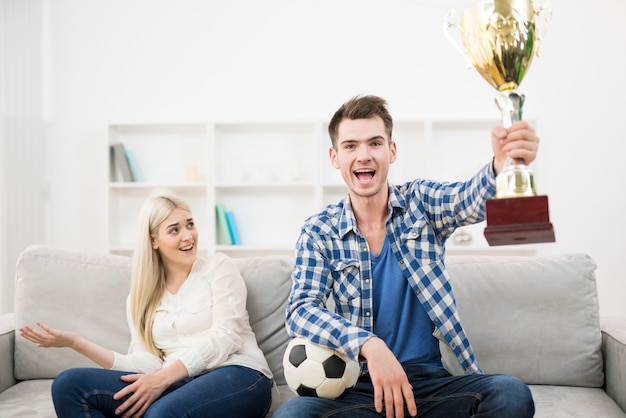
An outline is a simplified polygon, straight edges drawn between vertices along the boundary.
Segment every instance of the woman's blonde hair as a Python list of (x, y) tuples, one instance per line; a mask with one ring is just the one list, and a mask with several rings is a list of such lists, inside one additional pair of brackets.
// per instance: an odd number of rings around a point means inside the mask
[(149, 350), (160, 357), (164, 355), (154, 344), (152, 333), (152, 326), (155, 313), (165, 291), (165, 273), (159, 251), (152, 248), (152, 240), (157, 237), (159, 227), (175, 209), (182, 209), (190, 212), (189, 206), (182, 199), (169, 195), (163, 195), (150, 198), (144, 204), (140, 212), (137, 223), (136, 239), (131, 272), (131, 287), (130, 296), (132, 320), (142, 341)]

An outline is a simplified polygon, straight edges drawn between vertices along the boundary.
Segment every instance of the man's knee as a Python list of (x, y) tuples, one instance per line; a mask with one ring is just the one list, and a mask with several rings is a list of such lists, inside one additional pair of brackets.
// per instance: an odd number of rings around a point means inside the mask
[(272, 415), (273, 418), (318, 418), (324, 414), (323, 408), (324, 401), (323, 399), (312, 397), (295, 397), (282, 404)]
[(517, 377), (506, 375), (492, 375), (492, 386), (496, 393), (494, 393), (495, 401), (499, 404), (495, 408), (502, 411), (506, 411), (505, 416), (513, 418), (530, 418), (534, 416), (535, 409), (534, 402), (531, 391), (527, 385)]

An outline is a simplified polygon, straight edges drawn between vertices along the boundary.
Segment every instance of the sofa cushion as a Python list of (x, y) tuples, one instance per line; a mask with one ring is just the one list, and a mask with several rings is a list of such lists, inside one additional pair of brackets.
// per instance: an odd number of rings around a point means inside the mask
[(607, 393), (600, 388), (591, 388), (564, 386), (536, 385), (531, 385), (530, 388), (533, 398), (536, 410), (535, 418), (624, 418), (626, 415)]
[[(16, 268), (15, 301), (16, 328), (39, 321), (45, 323), (54, 328), (76, 331), (88, 339), (109, 348), (123, 353), (127, 352), (130, 338), (125, 312), (125, 301), (129, 291), (131, 259), (127, 257), (65, 250), (35, 244), (26, 249), (18, 259)], [(73, 367), (98, 367), (94, 363), (72, 350), (61, 348), (42, 349), (30, 342), (16, 335), (15, 342), (15, 377), (21, 380), (45, 378), (54, 378), (60, 371)]]
[[(127, 352), (130, 337), (125, 312), (125, 302), (129, 291), (131, 261), (130, 257), (63, 250), (41, 245), (35, 245), (26, 249), (19, 257), (16, 269), (16, 290), (15, 295), (16, 327), (41, 321), (54, 328), (76, 331), (92, 341), (122, 353)], [(235, 259), (245, 281), (248, 291), (248, 309), (251, 326), (263, 351), (278, 384), (285, 384), (282, 372), (282, 358), (288, 339), (284, 325), (285, 308), (291, 285), (290, 277), (294, 258), (289, 256), (266, 256)], [(73, 367), (98, 367), (94, 363), (72, 350), (55, 348), (41, 349), (30, 342), (18, 337), (15, 344), (15, 375), (19, 380), (53, 378), (61, 371)]]
[(289, 339), (284, 325), (285, 317), (285, 310), (291, 286), (291, 273), (294, 261), (294, 257), (277, 255), (235, 259), (245, 281), (248, 292), (247, 306), (251, 326), (255, 334), (259, 346), (264, 353), (277, 384), (286, 384), (283, 374), (282, 359)]
[(0, 393), (15, 384), (16, 382), (14, 375), (14, 359), (12, 354), (14, 350), (15, 342), (15, 313), (7, 313), (0, 315), (0, 353), (11, 353), (11, 355), (2, 355), (0, 359)]
[(29, 417), (44, 418), (56, 418), (56, 416), (51, 396), (51, 391), (52, 379), (35, 379), (21, 382), (5, 391), (0, 394), (0, 418), (25, 418)]
[(604, 383), (597, 291), (594, 272), (597, 264), (588, 256), (580, 254), (565, 255), (538, 257), (492, 257), (458, 256), (448, 258), (447, 263), (460, 317), (476, 353), (479, 364), (485, 373), (504, 373), (517, 376), (529, 384), (599, 387)]
[(626, 329), (624, 328), (625, 318), (621, 317), (603, 317), (601, 321), (603, 345), (602, 343), (603, 355), (605, 362), (605, 390), (620, 406), (625, 412), (626, 410), (626, 376)]

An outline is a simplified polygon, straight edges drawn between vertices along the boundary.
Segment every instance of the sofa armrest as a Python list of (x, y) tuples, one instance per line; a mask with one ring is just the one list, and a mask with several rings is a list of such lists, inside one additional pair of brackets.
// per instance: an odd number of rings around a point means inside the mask
[(0, 315), (0, 393), (17, 383), (17, 381), (14, 376), (14, 358), (15, 336), (15, 313), (8, 313)]
[(602, 352), (604, 361), (605, 383), (605, 389), (608, 395), (612, 397), (624, 412), (626, 412), (626, 317), (613, 317), (611, 318), (602, 318), (601, 322), (602, 338)]

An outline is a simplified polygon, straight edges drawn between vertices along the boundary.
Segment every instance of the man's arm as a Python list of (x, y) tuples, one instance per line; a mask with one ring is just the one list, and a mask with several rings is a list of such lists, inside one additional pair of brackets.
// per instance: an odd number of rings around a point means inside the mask
[(357, 317), (361, 311), (350, 312), (343, 316), (329, 309), (327, 303), (327, 298), (333, 291), (334, 278), (327, 259), (315, 243), (320, 241), (320, 237), (314, 237), (306, 231), (300, 237), (297, 243), (297, 255), (292, 277), (293, 281), (286, 312), (286, 323), (287, 331), (290, 336), (301, 336), (315, 343), (343, 352), (351, 359), (358, 359), (360, 349), (363, 343), (374, 334), (356, 325), (344, 316)]
[(404, 409), (405, 403), (410, 416), (417, 416), (417, 409), (412, 391), (412, 387), (404, 370), (399, 362), (393, 353), (387, 346), (383, 340), (377, 337), (372, 337), (365, 342), (361, 349), (361, 356), (367, 360), (369, 374), (374, 388), (374, 402), (377, 413), (382, 413), (384, 403), (387, 418), (402, 418), (404, 414)]

